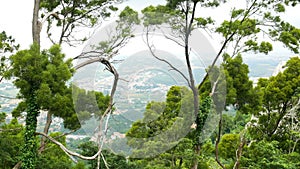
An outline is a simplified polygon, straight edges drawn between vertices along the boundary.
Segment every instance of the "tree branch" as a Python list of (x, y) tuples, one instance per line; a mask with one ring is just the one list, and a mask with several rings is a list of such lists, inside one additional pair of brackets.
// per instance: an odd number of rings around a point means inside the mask
[[(117, 86), (119, 77), (119, 75), (115, 68), (113, 67), (109, 61), (103, 58), (98, 58), (94, 59), (88, 60), (88, 62), (85, 62), (79, 66), (75, 66), (75, 69), (78, 69), (89, 64), (93, 63), (98, 61), (105, 65), (107, 69), (108, 70), (113, 74), (115, 78), (114, 79), (113, 86), (111, 92), (109, 104), (100, 121), (99, 126), (102, 126), (102, 123), (105, 116), (110, 114), (112, 110), (113, 106), (113, 98), (116, 91)], [(95, 159), (101, 154), (103, 142), (102, 141), (102, 145), (99, 148), (97, 153), (95, 155), (91, 156), (84, 156), (78, 153), (72, 151), (68, 149), (61, 143), (45, 133), (37, 132), (35, 133), (46, 138), (52, 142), (57, 145), (69, 156), (74, 156), (84, 160), (91, 160)], [(110, 118), (107, 118), (107, 121), (105, 126), (105, 130), (109, 129), (108, 128), (107, 126), (108, 124), (108, 119)], [(101, 129), (102, 128), (99, 128), (99, 132), (102, 132)], [(101, 135), (102, 138), (105, 138), (103, 137), (105, 136)]]
[(240, 160), (242, 156), (243, 147), (244, 147), (246, 143), (246, 140), (243, 132), (241, 136), (241, 141), (237, 150), (236, 151), (236, 161), (234, 165), (233, 169), (239, 169), (240, 167)]
[(149, 38), (149, 29), (147, 26), (146, 37), (146, 43), (148, 48), (151, 53), (152, 56), (158, 60), (163, 62), (167, 64), (172, 69), (178, 73), (185, 79), (188, 84), (189, 88), (191, 85), (187, 77), (178, 69), (169, 62), (168, 61), (157, 56), (153, 50), (153, 45), (150, 45)]
[(222, 164), (219, 159), (219, 151), (218, 147), (220, 142), (221, 137), (222, 123), (222, 112), (220, 112), (220, 117), (218, 130), (218, 134), (215, 145), (215, 159), (221, 168), (222, 167), (224, 169), (226, 169), (225, 165)]
[(14, 97), (4, 96), (5, 95), (0, 95), (0, 98), (9, 99), (13, 100), (11, 99), (18, 99)]
[[(225, 37), (225, 40), (223, 44), (215, 58), (211, 65), (211, 67), (206, 73), (202, 81), (198, 87), (199, 90), (204, 84), (204, 83), (207, 79), (212, 70), (212, 69), (215, 65), (217, 61), (223, 52), (227, 45), (231, 40), (237, 32), (237, 30), (235, 30), (229, 37)], [(244, 22), (249, 15), (250, 12), (256, 3), (257, 0), (254, 0), (254, 2), (252, 4), (246, 12), (243, 18), (240, 23), (241, 25)]]

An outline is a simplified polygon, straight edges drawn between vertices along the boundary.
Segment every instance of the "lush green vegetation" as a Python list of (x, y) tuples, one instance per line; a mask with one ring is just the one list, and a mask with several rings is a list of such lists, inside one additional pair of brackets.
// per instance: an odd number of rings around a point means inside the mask
[[(228, 2), (212, 0), (166, 0), (165, 4), (156, 6), (151, 5), (138, 12), (128, 6), (120, 12), (113, 31), (108, 35), (108, 39), (101, 41), (95, 46), (89, 47), (96, 51), (84, 52), (79, 56), (67, 59), (61, 48), (66, 44), (73, 46), (78, 42), (83, 42), (88, 39), (77, 34), (77, 30), (97, 27), (105, 19), (110, 18), (111, 14), (118, 11), (117, 4), (123, 2), (119, 0), (92, 0), (88, 1), (78, 0), (71, 1), (34, 0), (32, 32), (33, 44), (27, 49), (21, 50), (13, 37), (7, 35), (5, 31), (0, 33), (0, 83), (4, 78), (11, 79), (18, 90), (17, 98), (22, 100), (11, 113), (13, 118), (8, 122), (6, 113), (0, 113), (0, 168), (17, 168), (32, 169), (36, 168), (75, 169), (103, 168), (122, 169), (189, 169), (205, 168), (238, 169), (246, 168), (253, 169), (261, 168), (272, 169), (300, 169), (300, 58), (296, 56), (289, 59), (279, 73), (267, 78), (260, 78), (256, 86), (249, 78), (249, 67), (243, 60), (243, 55), (260, 53), (266, 55), (273, 51), (273, 42), (279, 42), (295, 54), (299, 54), (300, 36), (300, 29), (282, 19), (283, 12), (298, 5), (298, 0), (246, 0), (244, 9), (232, 8), (230, 15), (219, 23), (212, 16), (200, 16), (196, 11), (203, 9), (219, 9)], [(143, 26), (147, 45), (152, 56), (182, 76), (187, 82), (188, 86), (171, 86), (164, 101), (152, 101), (144, 104), (145, 110), (143, 118), (129, 125), (130, 121), (117, 114), (114, 99), (119, 80), (128, 81), (120, 77), (113, 61), (114, 56), (134, 37), (135, 25)], [(198, 76), (192, 68), (193, 62), (190, 55), (191, 46), (190, 40), (194, 30), (208, 30), (223, 40), (218, 52), (206, 69), (206, 74), (199, 85), (194, 78)], [(101, 63), (110, 74), (114, 75), (110, 95), (105, 95), (100, 92), (83, 89), (70, 82), (76, 71), (85, 66), (97, 62)], [(185, 65), (187, 72), (183, 72), (167, 60), (157, 56), (149, 38), (151, 32), (166, 26), (172, 30), (164, 36), (184, 48)], [(84, 134), (82, 126), (86, 125), (90, 131), (95, 131), (96, 135), (80, 140), (67, 139), (66, 134), (61, 132), (50, 132), (54, 117), (61, 118), (64, 129)], [(40, 40), (42, 22), (53, 47), (44, 50)], [(41, 111), (48, 113), (41, 133), (37, 131), (37, 120)], [(114, 126), (126, 140), (105, 138), (104, 134), (111, 135), (115, 134), (109, 124)], [(154, 83), (172, 83), (164, 76), (155, 76)], [(105, 144), (124, 151), (116, 155)], [(88, 59), (77, 65), (73, 66), (73, 61), (82, 58)], [(144, 86), (138, 86), (139, 90), (149, 89)], [(25, 124), (20, 124), (19, 119), (25, 119)], [(125, 108), (137, 106), (128, 103)], [(100, 124), (92, 126), (95, 121)], [(112, 117), (111, 124), (107, 122)], [(220, 61), (219, 66), (215, 61)], [(124, 143), (128, 147), (122, 147)]]

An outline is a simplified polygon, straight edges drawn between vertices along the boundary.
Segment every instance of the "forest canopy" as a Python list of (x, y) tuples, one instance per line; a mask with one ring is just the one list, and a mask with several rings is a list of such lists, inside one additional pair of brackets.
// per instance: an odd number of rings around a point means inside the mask
[[(0, 168), (29, 169), (41, 168), (70, 169), (107, 168), (118, 169), (189, 169), (219, 169), (265, 168), (300, 169), (300, 59), (299, 55), (300, 35), (299, 20), (295, 23), (287, 19), (287, 12), (299, 10), (299, 0), (256, 0), (232, 1), (202, 0), (168, 0), (158, 3), (154, 1), (140, 7), (137, 2), (130, 2), (119, 0), (34, 0), (32, 11), (32, 32), (23, 32), (32, 35), (32, 45), (26, 46), (18, 45), (18, 35), (8, 35), (9, 30), (0, 30), (0, 102), (2, 109), (0, 115)], [(66, 51), (84, 46), (84, 50), (76, 56), (68, 56)], [(135, 58), (130, 56), (124, 57), (125, 50), (142, 55)], [(269, 71), (268, 76), (255, 76), (254, 72)], [(45, 42), (49, 42), (52, 46), (44, 46)], [(207, 36), (217, 40), (208, 40)], [(105, 25), (108, 20), (113, 23)], [(133, 44), (138, 38), (142, 40)], [(275, 54), (280, 53), (280, 58)]]

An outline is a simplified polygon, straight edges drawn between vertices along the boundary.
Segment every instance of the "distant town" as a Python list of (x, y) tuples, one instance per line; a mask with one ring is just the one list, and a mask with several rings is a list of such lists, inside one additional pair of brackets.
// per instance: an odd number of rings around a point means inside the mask
[[(116, 109), (114, 113), (115, 117), (119, 118), (119, 121), (113, 118), (111, 124), (115, 125), (110, 128), (108, 140), (112, 140), (125, 137), (126, 128), (129, 129), (132, 122), (142, 118), (145, 107), (147, 103), (153, 100), (157, 101), (161, 101), (165, 99), (165, 94), (174, 83), (170, 77), (165, 76), (162, 72), (156, 71), (149, 71), (143, 74), (141, 73), (129, 78), (129, 81), (121, 81), (118, 87), (115, 100), (116, 104)], [(1, 106), (0, 111), (7, 113), (7, 123), (13, 118), (11, 113), (13, 110), (22, 100), (16, 98), (18, 91), (13, 85), (11, 79), (10, 81), (4, 80), (0, 85), (0, 102)], [(77, 80), (77, 82), (81, 88), (103, 92), (104, 94), (108, 94), (111, 88), (112, 76), (101, 76), (100, 78), (96, 78), (92, 84), (90, 78)], [(68, 132), (63, 126), (63, 120), (59, 118), (55, 117), (52, 121), (50, 132)], [(68, 140), (77, 139), (81, 139), (93, 136), (85, 134), (84, 131), (80, 130), (67, 136)], [(47, 112), (41, 111), (38, 120), (38, 131), (42, 131), (46, 120)], [(269, 75), (275, 75), (284, 69), (283, 67), (286, 62), (281, 60), (277, 66), (273, 67), (272, 73)], [(255, 85), (261, 77), (252, 75), (250, 78)], [(24, 114), (20, 117), (18, 119), (21, 124), (25, 124), (24, 118)], [(118, 125), (122, 125), (122, 131), (120, 131)], [(260, 70), (262, 71), (266, 71), (270, 72), (270, 70)], [(122, 106), (122, 110), (118, 108)]]

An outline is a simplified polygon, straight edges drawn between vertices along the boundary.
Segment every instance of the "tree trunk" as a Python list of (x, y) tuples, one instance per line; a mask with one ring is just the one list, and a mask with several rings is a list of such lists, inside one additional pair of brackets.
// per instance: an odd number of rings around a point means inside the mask
[[(189, 14), (188, 10), (189, 6), (188, 1), (186, 1), (186, 5), (187, 9), (185, 15), (185, 19), (186, 23), (185, 28), (186, 26), (185, 43), (185, 55), (186, 61), (189, 77), (190, 83), (190, 87), (193, 93), (193, 100), (194, 112), (194, 116), (195, 120), (197, 119), (199, 111), (199, 95), (198, 90), (195, 85), (195, 80), (193, 74), (193, 72), (190, 60), (189, 49), (189, 38), (192, 31), (192, 27), (195, 16), (195, 14), (197, 3), (199, 1), (193, 2), (193, 7), (191, 15), (192, 15), (190, 21), (189, 20)], [(195, 149), (195, 154), (198, 158), (198, 156), (200, 152), (200, 146), (198, 145), (196, 145)], [(193, 165), (192, 169), (197, 169), (198, 167), (198, 159), (196, 158)]]
[(220, 141), (221, 137), (222, 125), (222, 112), (220, 112), (220, 116), (218, 129), (218, 133), (215, 145), (215, 159), (221, 168), (226, 169), (225, 165), (222, 164), (219, 159), (219, 146), (218, 148)]
[[(26, 119), (26, 125), (24, 139), (25, 143), (23, 152), (22, 161), (19, 161), (13, 168), (13, 169), (17, 169), (21, 168), (22, 163), (23, 164), (23, 168), (28, 169), (34, 169), (35, 167), (36, 160), (37, 156), (37, 146), (35, 140), (36, 135), (35, 135), (37, 124), (37, 117), (39, 113), (35, 100), (34, 95), (33, 95), (29, 102)], [(40, 4), (40, 0), (34, 0), (33, 18), (32, 21), (32, 34), (33, 42), (37, 43), (40, 47), (40, 40), (41, 24), (38, 19), (39, 17)]]
[[(45, 123), (44, 132), (46, 134), (48, 134), (49, 130), (52, 120), (52, 114), (49, 110), (47, 113), (46, 125)], [(42, 137), (41, 140), (41, 144), (38, 152), (39, 154), (41, 153), (45, 150), (46, 142), (47, 138), (46, 137)]]
[(246, 143), (246, 141), (244, 137), (245, 136), (242, 136), (241, 141), (241, 143), (240, 143), (238, 148), (236, 152), (236, 161), (234, 165), (233, 169), (239, 169), (240, 167), (240, 160), (242, 156), (242, 152), (244, 147)]
[(195, 153), (197, 157), (196, 158), (194, 161), (194, 163), (192, 167), (192, 169), (197, 169), (198, 167), (198, 157), (200, 154), (201, 145), (200, 144), (196, 144), (198, 145), (195, 145)]
[(34, 0), (34, 8), (33, 12), (32, 29), (32, 34), (33, 42), (37, 43), (40, 47), (40, 37), (41, 27), (41, 23), (39, 21), (39, 14), (40, 4), (40, 0)]
[(39, 111), (38, 107), (36, 103), (36, 97), (33, 93), (32, 96), (29, 98), (28, 103), (26, 119), (26, 125), (24, 137), (24, 142), (25, 142), (23, 150), (22, 163), (22, 168), (25, 169), (33, 169), (36, 167), (37, 153), (36, 133), (37, 123), (37, 116), (39, 115)]
[(13, 168), (13, 169), (17, 169), (21, 168), (22, 161), (19, 161)]

